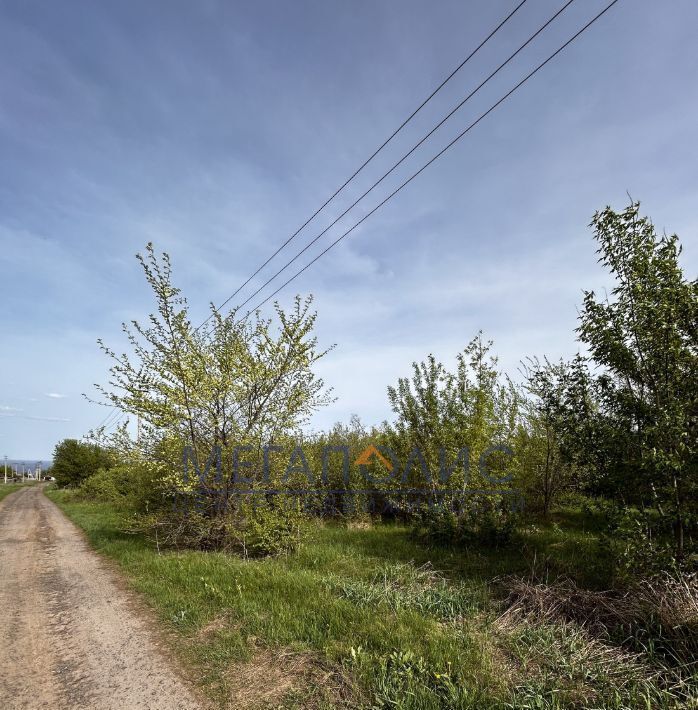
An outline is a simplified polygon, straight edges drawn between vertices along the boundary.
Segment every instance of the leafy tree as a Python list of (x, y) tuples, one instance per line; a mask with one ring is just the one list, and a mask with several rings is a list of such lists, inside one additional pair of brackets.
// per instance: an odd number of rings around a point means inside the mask
[(609, 207), (595, 214), (592, 223), (598, 245), (599, 260), (614, 277), (615, 283), (610, 296), (599, 300), (593, 291), (586, 291), (578, 333), (598, 371), (588, 382), (601, 411), (595, 418), (594, 432), (611, 464), (603, 473), (617, 491), (637, 498), (651, 495), (660, 511), (672, 517), (677, 557), (681, 558), (684, 551), (685, 530), (695, 509), (697, 487), (698, 395), (698, 281), (687, 281), (679, 264), (681, 249), (677, 235), (658, 236), (650, 220), (640, 215), (638, 202), (632, 202), (623, 212), (615, 212)]
[(157, 301), (157, 314), (150, 315), (147, 327), (135, 321), (122, 327), (132, 347), (132, 355), (119, 355), (100, 340), (101, 348), (112, 360), (110, 388), (98, 387), (111, 403), (129, 413), (139, 416), (146, 429), (161, 435), (166, 432), (184, 441), (200, 454), (207, 454), (214, 445), (224, 446), (249, 440), (264, 441), (299, 427), (313, 411), (331, 400), (322, 380), (313, 374), (312, 367), (327, 351), (318, 351), (316, 338), (311, 335), (317, 314), (310, 312), (311, 298), (302, 301), (298, 296), (289, 314), (276, 305), (278, 333), (272, 331), (272, 319), (263, 319), (258, 313), (242, 318), (234, 310), (224, 317), (213, 309), (212, 324), (197, 331), (189, 321), (187, 301), (172, 283), (170, 262), (167, 253), (159, 261), (150, 243), (145, 256), (137, 255)]
[(113, 455), (107, 450), (94, 443), (81, 442), (75, 439), (65, 439), (57, 444), (54, 451), (52, 468), (50, 472), (60, 486), (73, 487), (77, 486), (100, 469), (108, 469), (114, 465)]
[[(520, 395), (511, 381), (500, 377), (496, 358), (490, 354), (492, 343), (484, 340), (480, 332), (457, 357), (455, 372), (450, 372), (430, 354), (425, 362), (413, 364), (413, 378), (400, 378), (396, 387), (388, 387), (388, 397), (397, 419), (386, 427), (386, 439), (402, 461), (413, 463), (407, 476), (407, 462), (398, 486), (423, 489), (425, 498), (438, 504), (419, 506), (411, 512), (414, 534), (431, 543), (463, 546), (473, 543), (491, 545), (509, 544), (517, 518), (513, 516), (510, 479), (516, 464), (508, 454), (494, 449), (499, 446), (511, 447), (520, 424)], [(459, 489), (485, 489), (489, 492), (466, 501), (461, 494), (445, 492)], [(487, 465), (488, 472), (480, 471), (481, 461)]]
[[(397, 419), (387, 427), (388, 440), (402, 458), (406, 458), (415, 447), (419, 448), (432, 475), (432, 487), (436, 488), (440, 468), (443, 461), (450, 467), (463, 447), (468, 447), (470, 479), (477, 478), (478, 463), (482, 454), (491, 446), (510, 443), (518, 423), (519, 396), (511, 381), (501, 382), (496, 358), (490, 355), (491, 341), (485, 343), (480, 332), (457, 357), (456, 372), (450, 372), (430, 354), (425, 362), (413, 364), (413, 378), (400, 378), (396, 387), (388, 387), (388, 398)], [(454, 487), (466, 485), (460, 466), (459, 473), (455, 473), (448, 485)], [(416, 477), (412, 483), (420, 485), (419, 481)]]
[(262, 318), (258, 312), (241, 316), (234, 310), (224, 317), (213, 308), (211, 322), (197, 330), (190, 321), (186, 299), (173, 284), (169, 256), (157, 257), (151, 243), (147, 245), (145, 254), (137, 256), (158, 306), (145, 325), (136, 321), (122, 325), (132, 352), (120, 354), (99, 341), (112, 363), (110, 385), (96, 387), (112, 405), (139, 418), (140, 437), (134, 446), (123, 426), (112, 439), (113, 445), (135, 462), (146, 460), (149, 466), (156, 467), (166, 493), (193, 492), (199, 481), (193, 470), (185, 482), (183, 460), (185, 446), (190, 453), (189, 461), (202, 475), (214, 460), (210, 455), (220, 447), (224, 476), (217, 476), (213, 465), (203, 485), (209, 495), (203, 515), (211, 519), (225, 517), (231, 510), (235, 482), (230, 474), (238, 445), (247, 447), (242, 458), (251, 465), (242, 475), (260, 481), (263, 470), (263, 446), (284, 439), (301, 426), (316, 409), (331, 401), (330, 392), (312, 368), (328, 352), (319, 350), (313, 332), (316, 316), (310, 309), (312, 299), (296, 297), (293, 307), (287, 312), (276, 305), (276, 319)]
[(523, 404), (525, 424), (521, 427), (515, 448), (519, 470), (519, 482), (526, 487), (528, 497), (541, 502), (544, 515), (548, 516), (555, 498), (571, 485), (576, 469), (572, 457), (565, 454), (577, 443), (570, 440), (570, 433), (579, 431), (578, 427), (570, 425), (574, 412), (568, 401), (571, 384), (572, 368), (563, 362), (555, 363), (530, 359), (524, 368), (525, 386), (528, 395)]

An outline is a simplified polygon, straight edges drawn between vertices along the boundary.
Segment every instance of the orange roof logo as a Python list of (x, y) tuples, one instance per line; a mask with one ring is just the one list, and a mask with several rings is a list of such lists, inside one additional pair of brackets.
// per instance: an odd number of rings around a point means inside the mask
[(354, 463), (357, 465), (365, 465), (370, 464), (373, 458), (377, 458), (388, 471), (393, 471), (393, 464), (382, 455), (375, 445), (371, 444), (361, 453)]

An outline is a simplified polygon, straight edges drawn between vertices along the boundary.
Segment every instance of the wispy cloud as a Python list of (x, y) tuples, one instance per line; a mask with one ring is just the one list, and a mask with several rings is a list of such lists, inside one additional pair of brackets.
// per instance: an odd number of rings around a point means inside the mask
[(19, 413), (0, 410), (0, 417), (12, 418), (16, 418), (28, 420), (42, 421), (55, 422), (69, 422), (72, 420), (68, 418), (62, 418), (26, 415), (20, 414)]
[(4, 412), (2, 413), (9, 412), (20, 412), (24, 410), (16, 408), (10, 406), (0, 405), (0, 412)]
[[(175, 282), (189, 296), (196, 325), (208, 315), (208, 300), (221, 304), (341, 184), (470, 47), (501, 19), (501, 3), (405, 2), (399, 22), (379, 4), (335, 4), (330, 14), (318, 3), (280, 4), (272, 19), (259, 2), (240, 13), (233, 3), (182, 3), (163, 28), (160, 13), (141, 13), (139, 3), (4, 3), (0, 0), (0, 152), (0, 241), (2, 245), (4, 341), (0, 371), (0, 403), (25, 410), (0, 409), (3, 445), (47, 459), (59, 436), (76, 436), (101, 422), (106, 412), (75, 395), (108, 378), (108, 363), (93, 342), (99, 335), (121, 353), (120, 321), (144, 320), (154, 306), (133, 256), (149, 240), (172, 255)], [(602, 285), (587, 224), (596, 208), (624, 205), (628, 188), (658, 225), (681, 234), (688, 274), (698, 270), (695, 211), (698, 98), (685, 88), (695, 82), (696, 55), (691, 36), (698, 21), (696, 0), (661, 3), (643, 0), (607, 14), (604, 20), (418, 178), (277, 296), (285, 307), (296, 292), (316, 294), (319, 343), (339, 347), (317, 366), (340, 399), (316, 424), (321, 427), (356, 411), (368, 425), (392, 416), (384, 389), (431, 351), (451, 368), (454, 356), (481, 327), (512, 377), (523, 355), (573, 356), (581, 289)], [(240, 303), (357, 198), (453, 105), (502, 52), (518, 44), (523, 27), (516, 21), (454, 82), (449, 84), (303, 232), (230, 303)], [(540, 57), (559, 45), (568, 30), (556, 25), (459, 113), (273, 283), (280, 285), (362, 216), (517, 80)], [(632, 85), (640, 74), (649, 101), (640, 113), (618, 86)], [(538, 24), (548, 3), (536, 3), (525, 22)], [(427, 56), (409, 50), (421, 42), (429, 45)], [(274, 289), (268, 288), (244, 307), (254, 306)], [(359, 27), (361, 52), (351, 51)], [(123, 29), (137, 17), (139, 32)], [(668, 51), (647, 53), (650, 42)]]

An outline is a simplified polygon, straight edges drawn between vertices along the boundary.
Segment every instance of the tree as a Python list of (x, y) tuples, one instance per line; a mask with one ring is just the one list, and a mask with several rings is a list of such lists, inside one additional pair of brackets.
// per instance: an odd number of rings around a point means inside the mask
[(544, 515), (548, 516), (554, 499), (571, 484), (575, 468), (570, 451), (576, 448), (576, 441), (571, 440), (570, 433), (577, 432), (579, 427), (569, 425), (574, 423), (574, 409), (569, 406), (572, 367), (563, 362), (555, 363), (530, 359), (524, 368), (525, 388), (529, 396), (524, 402), (525, 424), (522, 428), (515, 448), (520, 470), (520, 482), (526, 486), (529, 495), (541, 501)]
[[(430, 354), (425, 362), (413, 363), (413, 378), (400, 378), (396, 387), (388, 387), (388, 398), (397, 419), (388, 427), (389, 440), (396, 451), (405, 458), (415, 446), (421, 451), (431, 472), (434, 487), (443, 457), (449, 464), (456, 458), (463, 447), (468, 447), (471, 477), (477, 477), (477, 463), (482, 455), (490, 446), (510, 443), (518, 422), (518, 394), (510, 381), (501, 382), (496, 358), (490, 355), (492, 341), (484, 342), (480, 332), (457, 357), (456, 372), (450, 372)], [(461, 473), (451, 480), (450, 486), (464, 486), (465, 482)]]
[(134, 321), (122, 327), (133, 352), (119, 355), (100, 340), (100, 346), (112, 361), (110, 386), (97, 388), (111, 404), (139, 418), (143, 434), (137, 448), (155, 458), (167, 458), (169, 450), (171, 467), (181, 468), (183, 446), (189, 447), (195, 464), (201, 469), (216, 446), (227, 452), (235, 445), (252, 445), (259, 454), (263, 445), (298, 428), (311, 413), (331, 400), (323, 381), (314, 374), (312, 366), (329, 351), (320, 351), (312, 333), (317, 315), (309, 310), (313, 299), (296, 297), (292, 309), (287, 313), (276, 304), (276, 330), (271, 319), (263, 319), (258, 312), (241, 317), (234, 310), (224, 317), (212, 307), (211, 324), (196, 330), (189, 319), (187, 301), (172, 283), (170, 259), (166, 253), (159, 259), (149, 243), (145, 255), (137, 255), (156, 300), (157, 312), (149, 317), (147, 325)]
[(597, 430), (606, 441), (606, 449), (615, 451), (616, 468), (605, 473), (631, 495), (652, 496), (660, 511), (672, 517), (677, 558), (683, 557), (685, 532), (697, 491), (698, 433), (698, 281), (687, 281), (679, 264), (681, 249), (677, 235), (658, 236), (650, 219), (640, 216), (638, 202), (632, 202), (623, 212), (615, 212), (609, 207), (595, 214), (591, 224), (598, 244), (599, 260), (616, 280), (610, 296), (599, 301), (593, 291), (585, 292), (578, 333), (599, 373), (594, 376), (593, 386), (602, 413)]
[(82, 442), (75, 439), (65, 439), (57, 444), (54, 451), (53, 462), (50, 472), (60, 486), (73, 487), (77, 486), (100, 469), (109, 469), (115, 464), (112, 454), (107, 450), (93, 443)]

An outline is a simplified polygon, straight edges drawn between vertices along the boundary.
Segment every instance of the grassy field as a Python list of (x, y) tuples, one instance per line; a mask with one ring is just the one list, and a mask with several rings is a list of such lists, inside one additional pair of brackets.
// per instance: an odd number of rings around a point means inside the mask
[(170, 632), (176, 651), (219, 707), (317, 708), (356, 707), (426, 710), (433, 708), (633, 708), (677, 707), (647, 680), (634, 659), (590, 641), (576, 628), (499, 622), (507, 584), (493, 580), (509, 575), (570, 576), (583, 586), (598, 587), (605, 585), (607, 571), (593, 520), (573, 511), (560, 512), (550, 521), (525, 527), (516, 548), (505, 550), (433, 550), (416, 543), (403, 526), (383, 525), (348, 528), (326, 524), (315, 527), (301, 551), (291, 556), (251, 561), (219, 553), (161, 551), (141, 537), (120, 533), (121, 515), (107, 504), (76, 502), (60, 490), (47, 493), (85, 533), (95, 549), (117, 562), (134, 588), (140, 592)]
[(0, 481), (0, 501), (10, 494), (18, 490), (24, 486), (33, 484), (21, 483), (11, 483), (5, 484)]

